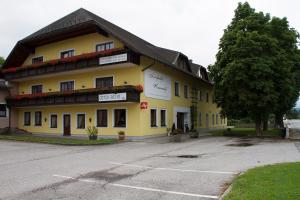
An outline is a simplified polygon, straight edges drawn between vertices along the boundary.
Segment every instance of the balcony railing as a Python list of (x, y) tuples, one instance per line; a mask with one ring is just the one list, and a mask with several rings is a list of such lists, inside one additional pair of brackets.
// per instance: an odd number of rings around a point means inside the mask
[(7, 80), (17, 79), (35, 76), (68, 71), (89, 68), (101, 67), (107, 65), (117, 64), (124, 63), (133, 63), (139, 65), (140, 60), (139, 55), (132, 51), (127, 49), (112, 49), (107, 51), (87, 53), (79, 55), (66, 58), (52, 60), (40, 63), (19, 67), (9, 67), (2, 70), (2, 72)]
[(55, 92), (32, 94), (28, 94), (13, 96), (6, 98), (7, 105), (13, 107), (41, 106), (50, 105), (60, 105), (83, 104), (108, 103), (115, 102), (140, 102), (140, 94), (143, 90), (142, 86), (123, 85), (125, 86), (116, 86), (109, 88), (96, 88), (75, 90), (69, 91), (59, 92)]

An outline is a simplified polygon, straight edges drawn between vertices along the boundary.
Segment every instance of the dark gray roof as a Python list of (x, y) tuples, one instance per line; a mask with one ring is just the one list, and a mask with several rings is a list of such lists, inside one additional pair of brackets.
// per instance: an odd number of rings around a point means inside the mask
[(181, 71), (190, 75), (196, 76), (191, 70), (185, 70), (181, 68), (176, 65), (176, 61), (180, 55), (186, 58), (188, 57), (179, 52), (159, 47), (156, 46), (123, 29), (96, 15), (82, 8), (79, 9), (60, 19), (41, 29), (18, 42), (18, 44), (27, 44), (37, 39), (47, 35), (52, 34), (56, 32), (62, 32), (62, 30), (70, 30), (72, 27), (87, 24), (93, 24), (100, 28), (106, 32), (112, 35), (121, 41), (129, 48), (138, 53), (146, 56), (172, 67), (176, 68)]

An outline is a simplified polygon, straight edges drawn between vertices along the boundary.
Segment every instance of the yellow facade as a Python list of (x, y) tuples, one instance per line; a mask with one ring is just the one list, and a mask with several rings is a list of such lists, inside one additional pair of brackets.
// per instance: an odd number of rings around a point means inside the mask
[[(208, 92), (209, 96), (209, 101), (207, 103), (204, 95), (202, 101), (197, 100), (197, 129), (225, 127), (227, 121), (221, 120), (219, 113), (220, 111), (212, 101), (212, 86), (204, 82), (165, 65), (161, 63), (155, 62), (151, 69), (171, 77), (171, 100), (163, 100), (146, 97), (143, 91), (140, 95), (140, 102), (148, 102), (148, 109), (140, 109), (140, 103), (107, 103), (55, 106), (46, 106), (18, 108), (18, 127), (30, 132), (37, 133), (57, 134), (62, 135), (63, 131), (62, 123), (63, 114), (67, 113), (71, 114), (71, 135), (86, 134), (86, 129), (78, 129), (76, 126), (76, 115), (79, 113), (85, 113), (86, 127), (96, 125), (96, 109), (107, 109), (108, 113), (108, 126), (103, 128), (98, 128), (100, 135), (112, 136), (116, 136), (119, 130), (123, 130), (127, 136), (145, 136), (166, 134), (168, 128), (171, 128), (176, 119), (176, 114), (175, 109), (189, 109), (192, 104), (191, 95), (191, 88), (195, 88), (205, 94)], [(155, 61), (147, 57), (141, 55), (140, 65), (128, 64), (109, 65), (105, 67), (97, 67), (90, 70), (73, 71), (49, 76), (38, 76), (18, 82), (19, 86), (19, 94), (30, 94), (32, 85), (43, 84), (43, 93), (58, 91), (60, 90), (60, 82), (73, 80), (75, 83), (75, 89), (95, 88), (95, 78), (100, 77), (113, 76), (113, 82), (114, 86), (129, 85), (144, 85), (144, 73), (143, 69)], [(107, 41), (114, 41), (114, 48), (121, 48), (125, 46), (119, 41), (111, 36), (107, 37), (94, 33), (65, 40), (37, 47), (34, 54), (29, 55), (23, 65), (30, 65), (32, 57), (43, 56), (45, 61), (59, 58), (61, 50), (75, 49), (75, 55), (79, 55), (83, 53), (95, 52), (95, 45)], [(126, 109), (127, 115), (126, 128), (117, 128), (113, 127), (113, 109), (122, 108)], [(150, 108), (157, 109), (158, 114), (157, 117), (157, 127), (151, 127), (150, 122)], [(34, 126), (34, 111), (42, 111), (42, 126)], [(167, 123), (165, 127), (160, 127), (160, 118), (159, 113), (161, 109), (166, 110), (166, 119)], [(58, 128), (50, 128), (50, 114), (57, 114), (58, 118)], [(24, 112), (31, 112), (31, 126), (24, 126)], [(180, 89), (180, 97), (174, 95), (174, 85), (175, 81), (179, 83)], [(183, 96), (184, 84), (189, 87), (188, 99)], [(208, 122), (205, 116), (208, 115)], [(218, 113), (218, 119), (215, 118)]]

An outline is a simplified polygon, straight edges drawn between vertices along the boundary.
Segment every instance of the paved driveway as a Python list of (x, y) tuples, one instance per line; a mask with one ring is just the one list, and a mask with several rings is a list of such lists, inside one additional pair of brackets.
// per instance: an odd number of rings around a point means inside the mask
[(256, 166), (274, 163), (300, 161), (300, 152), (299, 143), (280, 140), (266, 140), (251, 139), (247, 140), (236, 138), (209, 137), (180, 143), (172, 143), (163, 144), (155, 142), (129, 142), (115, 145), (99, 146), (71, 147), (29, 143), (0, 141), (0, 199), (80, 199), (98, 199), (104, 200), (108, 199), (145, 200), (166, 199), (170, 200), (185, 199), (218, 199), (227, 183), (231, 181), (239, 173), (249, 168)]

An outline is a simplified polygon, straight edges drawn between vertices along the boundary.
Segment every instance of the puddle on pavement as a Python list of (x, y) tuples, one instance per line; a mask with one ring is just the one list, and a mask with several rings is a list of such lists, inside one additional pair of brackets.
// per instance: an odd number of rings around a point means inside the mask
[(176, 157), (183, 158), (197, 158), (200, 156), (196, 155), (179, 155)]
[(113, 182), (118, 181), (132, 176), (135, 174), (125, 174), (111, 173), (104, 171), (101, 171), (97, 172), (92, 172), (87, 174), (83, 177), (81, 178), (91, 178), (99, 180), (103, 180), (107, 182)]
[(241, 142), (243, 143), (237, 143), (225, 145), (228, 146), (241, 147), (246, 147), (254, 145), (254, 144), (246, 142)]

